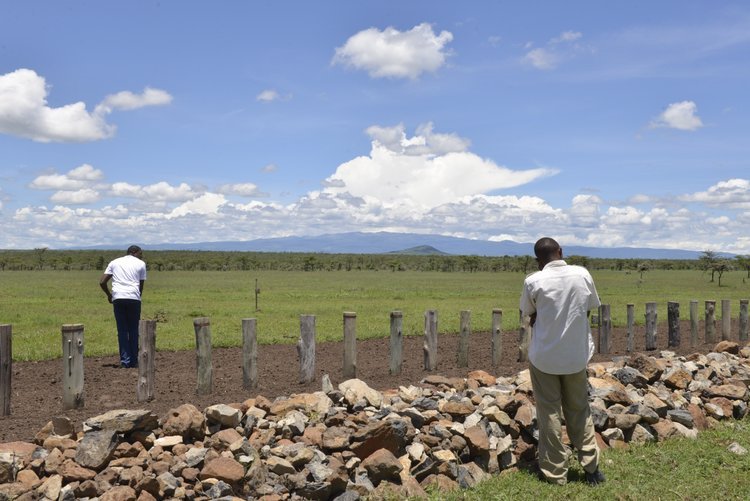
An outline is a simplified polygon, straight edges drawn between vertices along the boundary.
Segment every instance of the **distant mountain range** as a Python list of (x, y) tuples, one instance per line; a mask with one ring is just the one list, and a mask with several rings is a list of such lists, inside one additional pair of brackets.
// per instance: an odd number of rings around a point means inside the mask
[[(382, 232), (370, 233), (350, 232), (312, 236), (297, 236), (236, 241), (189, 243), (168, 243), (143, 246), (147, 249), (158, 250), (248, 251), (263, 252), (291, 252), (369, 254), (392, 253), (410, 254), (504, 256), (533, 255), (533, 243), (520, 243), (507, 240), (496, 242), (436, 235)], [(702, 251), (629, 247), (604, 248), (600, 247), (563, 246), (564, 255), (577, 255), (595, 258), (646, 259), (698, 259)], [(734, 257), (727, 253), (716, 253), (725, 257)], [(95, 248), (112, 248), (112, 246), (99, 246)]]

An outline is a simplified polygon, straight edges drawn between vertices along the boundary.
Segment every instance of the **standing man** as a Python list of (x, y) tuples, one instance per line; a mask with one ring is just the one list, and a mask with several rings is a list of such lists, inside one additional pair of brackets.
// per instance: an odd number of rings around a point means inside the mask
[[(142, 260), (142, 249), (136, 245), (131, 245), (127, 250), (127, 254), (110, 262), (101, 277), (99, 283), (113, 307), (117, 327), (120, 358), (120, 366), (126, 368), (133, 368), (138, 366), (139, 323), (141, 310), (141, 298), (147, 274), (145, 264)], [(111, 293), (107, 284), (112, 279), (112, 288)]]
[(539, 431), (538, 460), (541, 473), (548, 482), (562, 485), (567, 482), (567, 464), (568, 454), (562, 441), (561, 412), (565, 419), (568, 434), (585, 472), (586, 481), (592, 485), (604, 482), (605, 478), (599, 469), (599, 453), (588, 398), (587, 365), (595, 350), (588, 319), (591, 310), (598, 308), (600, 303), (592, 277), (585, 268), (567, 264), (562, 258), (562, 249), (554, 239), (545, 237), (537, 241), (534, 248), (539, 271), (527, 276), (524, 283), (520, 304), (521, 314), (530, 316), (533, 329), (529, 348), (530, 374), (536, 404), (537, 420)]

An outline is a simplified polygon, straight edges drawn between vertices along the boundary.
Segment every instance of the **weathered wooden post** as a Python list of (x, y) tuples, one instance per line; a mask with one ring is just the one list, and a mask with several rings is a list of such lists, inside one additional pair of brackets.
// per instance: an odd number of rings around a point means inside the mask
[(257, 387), (258, 381), (257, 358), (257, 352), (258, 348), (257, 341), (257, 334), (256, 330), (257, 322), (256, 318), (246, 318), (242, 320), (242, 348), (243, 370), (243, 389), (247, 390), (251, 390)]
[(598, 329), (599, 353), (608, 354), (611, 350), (611, 308), (609, 304), (602, 304), (599, 308), (599, 325)]
[(722, 320), (722, 329), (721, 336), (722, 340), (731, 340), (731, 300), (724, 299), (721, 300)]
[(680, 344), (680, 323), (679, 302), (668, 301), (667, 307), (668, 309), (668, 347), (678, 347)]
[(743, 298), (740, 302), (739, 325), (739, 342), (748, 342), (748, 300)]
[(343, 373), (344, 379), (349, 379), (356, 378), (357, 368), (356, 337), (356, 313), (352, 312), (343, 312), (344, 348)]
[(136, 388), (137, 402), (146, 402), (154, 399), (155, 377), (156, 328), (156, 320), (139, 320), (139, 344), (140, 342), (138, 357), (138, 380)]
[(0, 324), (0, 416), (9, 416), (11, 411), (12, 355), (12, 325), (8, 324)]
[(401, 373), (402, 365), (403, 339), (402, 325), (403, 321), (403, 315), (401, 311), (392, 311), (390, 314), (390, 375), (396, 375)]
[(457, 360), (457, 367), (468, 367), (468, 358), (469, 340), (471, 332), (471, 312), (468, 310), (462, 310), (460, 313), (460, 336)]
[(63, 394), (63, 410), (76, 409), (84, 408), (84, 367), (83, 363), (84, 343), (83, 336), (85, 327), (81, 324), (63, 324), (62, 329), (63, 359), (63, 376), (62, 380)]
[(656, 302), (646, 302), (645, 325), (646, 329), (645, 336), (645, 350), (652, 350), (656, 349), (657, 321), (657, 317)]
[(523, 362), (528, 361), (528, 347), (530, 339), (531, 328), (530, 323), (530, 316), (524, 316), (522, 312), (519, 311), (519, 344), (518, 361)]
[(698, 300), (691, 300), (690, 305), (690, 311), (691, 333), (690, 346), (693, 347), (697, 345), (698, 341)]
[(427, 371), (432, 371), (437, 369), (438, 358), (437, 357), (437, 347), (438, 341), (437, 337), (438, 325), (438, 315), (436, 310), (429, 310), (425, 312), (425, 325), (423, 350), (424, 360), (424, 369)]
[(315, 328), (315, 315), (300, 315), (300, 338), (297, 345), (298, 356), (300, 363), (300, 383), (306, 384), (313, 381), (315, 377), (315, 337), (316, 333)]
[(715, 330), (716, 326), (715, 321), (715, 310), (716, 302), (712, 300), (706, 300), (705, 303), (705, 342), (710, 343), (715, 343)]
[(213, 381), (212, 372), (212, 351), (211, 340), (210, 319), (206, 317), (200, 317), (193, 320), (196, 344), (197, 385), (196, 390), (197, 394), (204, 395), (211, 394)]
[(492, 366), (495, 367), (499, 366), (502, 359), (502, 317), (503, 313), (502, 309), (496, 308), (492, 310), (492, 336), (491, 340), (492, 358)]
[(627, 326), (626, 352), (632, 352), (634, 348), (634, 316), (634, 304), (626, 304)]

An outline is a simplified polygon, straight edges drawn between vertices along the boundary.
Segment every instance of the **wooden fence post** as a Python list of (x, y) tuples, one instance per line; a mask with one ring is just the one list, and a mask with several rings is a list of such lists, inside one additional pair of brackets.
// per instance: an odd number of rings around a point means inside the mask
[(63, 376), (62, 380), (63, 394), (63, 410), (76, 409), (84, 408), (84, 368), (83, 364), (84, 342), (83, 338), (84, 328), (83, 324), (63, 324), (62, 329), (63, 359)]
[(471, 331), (471, 312), (468, 310), (462, 310), (460, 313), (460, 337), (457, 358), (457, 367), (468, 367), (468, 358), (469, 342)]
[(611, 308), (609, 304), (602, 304), (599, 308), (599, 327), (598, 329), (599, 353), (608, 354), (611, 350), (611, 329), (612, 325), (611, 320)]
[(356, 313), (352, 312), (343, 312), (344, 348), (343, 373), (344, 379), (349, 379), (356, 378), (357, 368), (356, 337)]
[(705, 303), (705, 342), (710, 343), (715, 343), (715, 330), (716, 326), (715, 321), (715, 310), (716, 302), (712, 300), (706, 300)]
[(741, 299), (740, 302), (739, 325), (739, 342), (748, 342), (748, 299)]
[(626, 304), (627, 326), (626, 352), (632, 352), (634, 348), (634, 304)]
[(247, 390), (251, 390), (257, 387), (258, 381), (257, 358), (257, 334), (256, 330), (257, 320), (254, 318), (246, 318), (242, 320), (242, 348), (243, 370), (243, 389)]
[(491, 340), (492, 360), (492, 367), (498, 367), (502, 359), (502, 320), (503, 310), (498, 308), (492, 310), (492, 336)]
[(313, 381), (315, 377), (315, 347), (316, 349), (315, 340), (316, 333), (315, 328), (315, 315), (300, 315), (300, 338), (297, 345), (298, 356), (300, 363), (300, 383), (306, 384)]
[(519, 311), (519, 344), (518, 361), (523, 362), (528, 361), (528, 347), (530, 339), (530, 335), (531, 329), (529, 316), (524, 316), (522, 312)]
[(402, 325), (403, 319), (403, 315), (401, 311), (392, 311), (390, 314), (390, 375), (397, 375), (401, 373), (402, 365), (403, 339)]
[(423, 352), (424, 358), (424, 369), (427, 371), (432, 371), (436, 370), (438, 361), (437, 356), (437, 347), (438, 315), (436, 310), (429, 310), (425, 312), (425, 324)]
[(679, 302), (669, 301), (667, 305), (668, 311), (668, 347), (678, 347), (680, 344), (680, 317), (679, 306), (680, 308)]
[(138, 358), (138, 382), (136, 388), (137, 402), (146, 402), (154, 399), (155, 377), (156, 328), (156, 320), (139, 320), (139, 340), (140, 344)]
[(646, 329), (645, 336), (645, 350), (652, 350), (656, 349), (657, 311), (655, 302), (646, 302), (645, 325)]
[(193, 320), (196, 342), (197, 382), (196, 393), (202, 395), (206, 395), (211, 394), (213, 381), (212, 370), (212, 355), (211, 338), (210, 319), (206, 317), (200, 317)]
[(0, 324), (0, 416), (9, 416), (11, 413), (12, 355), (12, 325), (8, 324)]
[(722, 329), (721, 336), (722, 340), (731, 340), (731, 300), (724, 299), (721, 300), (722, 320)]
[(691, 331), (690, 346), (693, 347), (697, 345), (698, 341), (698, 300), (690, 300), (690, 315)]

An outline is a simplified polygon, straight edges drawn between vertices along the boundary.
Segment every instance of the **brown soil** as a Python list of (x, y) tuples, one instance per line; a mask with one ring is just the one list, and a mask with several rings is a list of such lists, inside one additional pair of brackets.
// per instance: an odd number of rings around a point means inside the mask
[[(65, 415), (72, 419), (79, 430), (84, 420), (112, 409), (125, 408), (148, 408), (161, 417), (170, 409), (184, 403), (191, 403), (201, 409), (213, 404), (239, 402), (257, 395), (273, 398), (278, 396), (321, 390), (321, 376), (328, 374), (334, 386), (342, 381), (343, 342), (318, 343), (316, 350), (316, 380), (309, 384), (299, 384), (299, 363), (295, 345), (261, 345), (258, 349), (258, 389), (246, 392), (242, 387), (241, 348), (221, 348), (213, 350), (213, 393), (208, 396), (196, 396), (196, 354), (190, 351), (156, 353), (155, 400), (144, 404), (137, 403), (135, 388), (138, 369), (121, 369), (115, 356), (86, 358), (84, 364), (85, 390), (83, 410), (62, 411), (62, 363), (60, 359), (35, 362), (14, 362), (12, 368), (11, 416), (0, 418), (0, 441), (29, 440), (55, 415)], [(428, 374), (423, 367), (422, 336), (404, 338), (402, 374), (395, 376), (389, 375), (389, 339), (358, 340), (357, 349), (357, 376), (374, 388), (381, 390), (417, 383)], [(471, 338), (468, 367), (460, 368), (455, 365), (459, 336), (454, 334), (439, 335), (438, 369), (433, 373), (451, 377), (464, 377), (472, 370), (482, 369), (496, 376), (512, 375), (526, 368), (528, 364), (518, 362), (518, 332), (505, 332), (503, 336), (503, 355), (501, 365), (494, 370), (491, 364), (490, 333), (474, 332)], [(708, 353), (716, 343), (703, 343), (690, 348), (690, 322), (681, 322), (682, 343), (680, 347), (670, 350), (685, 355), (697, 352)], [(624, 328), (614, 328), (612, 348), (610, 355), (595, 355), (593, 361), (603, 361), (626, 354), (626, 332)], [(660, 350), (667, 349), (667, 326), (660, 325), (657, 332), (657, 349), (649, 353), (658, 356)], [(635, 328), (635, 351), (645, 351), (645, 333), (642, 325)], [(702, 341), (704, 330), (701, 324), (699, 332)], [(737, 339), (737, 333), (733, 332), (732, 339)]]

